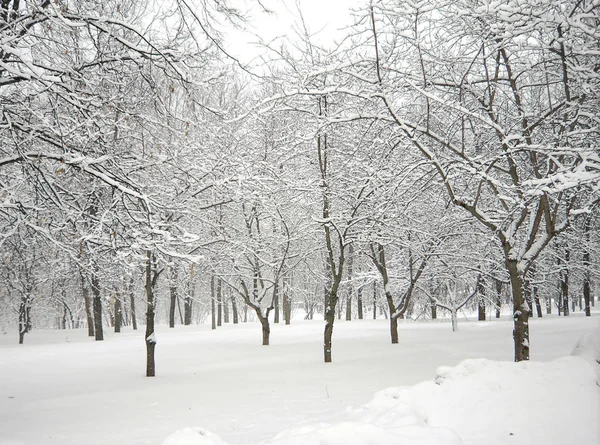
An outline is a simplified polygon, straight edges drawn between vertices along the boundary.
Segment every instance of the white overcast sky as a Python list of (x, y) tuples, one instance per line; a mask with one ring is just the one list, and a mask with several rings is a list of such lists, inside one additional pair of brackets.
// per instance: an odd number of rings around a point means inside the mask
[(249, 21), (248, 32), (234, 31), (228, 32), (226, 46), (231, 53), (242, 61), (247, 63), (261, 52), (250, 44), (258, 39), (251, 33), (258, 34), (265, 41), (270, 41), (275, 38), (287, 35), (292, 38), (294, 22), (299, 20), (296, 3), (300, 5), (305, 22), (311, 34), (315, 34), (312, 42), (328, 47), (334, 39), (340, 40), (344, 32), (339, 30), (353, 23), (351, 9), (356, 9), (368, 3), (368, 0), (261, 0), (262, 4), (274, 13), (272, 14), (263, 13), (256, 5), (256, 0), (238, 0), (233, 4), (238, 4), (241, 10), (249, 10)]

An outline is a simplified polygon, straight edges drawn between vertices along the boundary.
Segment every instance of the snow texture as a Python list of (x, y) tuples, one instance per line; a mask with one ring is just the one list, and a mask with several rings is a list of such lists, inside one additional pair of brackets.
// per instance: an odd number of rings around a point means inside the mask
[[(434, 380), (411, 386), (391, 388), (378, 392), (370, 402), (357, 409), (347, 411), (347, 420), (331, 424), (322, 423), (285, 430), (265, 443), (269, 445), (436, 445), (569, 444), (600, 444), (600, 392), (594, 367), (586, 360), (579, 357), (571, 356), (544, 363), (530, 362), (501, 362), (484, 359), (468, 359), (453, 367), (440, 367)], [(162, 445), (223, 445), (222, 441), (215, 436), (214, 442), (207, 441), (206, 433), (199, 435), (189, 428), (178, 432), (165, 441)], [(592, 334), (580, 341), (574, 351), (579, 355), (598, 357), (600, 341)], [(556, 429), (556, 418), (574, 427)]]

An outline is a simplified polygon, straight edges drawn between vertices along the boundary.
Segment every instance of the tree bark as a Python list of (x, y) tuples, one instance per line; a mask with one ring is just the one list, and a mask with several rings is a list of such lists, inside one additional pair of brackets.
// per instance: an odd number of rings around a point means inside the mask
[(217, 278), (216, 285), (216, 289), (217, 311), (217, 325), (218, 327), (222, 326), (222, 283), (221, 278)]
[(399, 340), (398, 331), (398, 317), (394, 316), (390, 316), (390, 325), (391, 343), (394, 344), (398, 344)]
[(231, 298), (232, 310), (233, 320), (233, 324), (238, 324), (239, 322), (239, 316), (237, 304), (236, 300), (232, 294)]
[(437, 306), (436, 304), (432, 304), (430, 305), (431, 309), (431, 316), (432, 320), (438, 319), (437, 318)]
[(458, 324), (457, 309), (455, 308), (451, 308), (451, 320), (452, 328), (453, 332), (459, 331), (458, 330)]
[(290, 281), (289, 277), (286, 274), (283, 279), (283, 312), (286, 325), (290, 325), (291, 321), (291, 315), (292, 309), (290, 293), (290, 285), (289, 281)]
[(99, 279), (95, 271), (93, 271), (91, 277), (91, 283), (93, 298), (94, 329), (95, 337), (95, 341), (103, 341), (103, 333), (102, 310), (102, 304), (100, 290), (100, 286)]
[(357, 304), (358, 320), (362, 320), (364, 315), (363, 312), (362, 290), (362, 286), (359, 286), (357, 290)]
[(528, 325), (529, 313), (529, 309), (524, 295), (523, 284), (523, 278), (518, 269), (518, 265), (516, 260), (510, 258), (509, 254), (505, 250), (506, 260), (505, 258), (506, 265), (509, 275), (513, 300), (513, 323), (514, 359), (516, 362), (529, 360), (529, 351), (530, 347), (529, 340), (529, 329)]
[(584, 238), (583, 265), (584, 270), (583, 273), (583, 288), (582, 293), (583, 293), (585, 316), (587, 317), (591, 316), (591, 310), (590, 303), (594, 301), (591, 295), (590, 274), (591, 276), (590, 268), (591, 264), (590, 259), (590, 238), (591, 218), (588, 214), (585, 219), (584, 226)]
[(280, 304), (279, 293), (279, 289), (276, 285), (276, 290), (275, 288), (273, 298), (274, 314), (274, 323), (279, 323), (280, 321)]
[(486, 321), (486, 314), (485, 293), (485, 284), (484, 279), (481, 275), (478, 285), (478, 321)]
[(254, 311), (256, 312), (262, 327), (262, 345), (264, 346), (268, 346), (270, 341), (270, 327), (268, 317), (268, 312), (266, 317), (262, 315), (261, 311), (259, 310)]
[(88, 336), (93, 337), (94, 335), (94, 322), (90, 300), (88, 287), (86, 285), (85, 280), (83, 274), (81, 276), (81, 285), (85, 308), (88, 332)]
[(178, 295), (177, 294), (177, 270), (174, 266), (170, 266), (170, 284), (169, 288), (170, 292), (169, 318), (169, 327), (174, 329), (175, 325), (175, 314)]
[(129, 285), (130, 307), (130, 308), (132, 324), (133, 330), (137, 330), (137, 317), (135, 305), (134, 279), (132, 274), (131, 278), (130, 276)]
[(215, 305), (216, 305), (215, 301), (216, 297), (215, 292), (215, 277), (211, 275), (211, 330), (215, 330), (217, 326), (216, 321), (216, 309)]
[(184, 325), (191, 325), (193, 312), (193, 301), (195, 293), (195, 282), (194, 277), (195, 273), (193, 263), (190, 267), (190, 271), (189, 286), (188, 292), (184, 300)]
[(222, 300), (223, 304), (223, 322), (227, 324), (228, 323), (230, 322), (228, 302), (228, 300), (227, 296), (225, 292), (223, 292)]
[(155, 356), (156, 338), (154, 330), (155, 306), (153, 288), (156, 281), (156, 271), (154, 271), (155, 277), (152, 276), (153, 262), (153, 256), (150, 250), (147, 250), (146, 255), (146, 291), (147, 301), (146, 324), (146, 329), (145, 336), (147, 365), (146, 368), (146, 377), (155, 377)]
[(31, 330), (31, 310), (30, 312), (31, 298), (29, 292), (26, 291), (25, 295), (21, 296), (21, 301), (19, 307), (19, 344), (24, 344), (24, 335)]
[(372, 311), (373, 315), (373, 319), (376, 320), (377, 318), (377, 285), (376, 281), (373, 281), (373, 309)]
[(114, 310), (115, 316), (114, 314), (115, 319), (114, 330), (115, 333), (119, 333), (121, 332), (122, 320), (122, 305), (121, 298), (120, 294), (116, 288), (115, 291), (115, 299)]
[(324, 343), (324, 362), (329, 364), (332, 360), (332, 337), (333, 329), (335, 318), (335, 313), (329, 305), (325, 310), (325, 318)]
[(496, 310), (495, 319), (499, 319), (501, 314), (502, 300), (502, 288), (503, 286), (502, 281), (498, 280), (500, 279), (495, 279), (496, 295)]

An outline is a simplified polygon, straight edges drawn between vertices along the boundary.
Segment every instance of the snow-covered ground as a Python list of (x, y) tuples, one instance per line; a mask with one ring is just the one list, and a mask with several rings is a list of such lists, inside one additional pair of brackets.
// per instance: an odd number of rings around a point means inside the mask
[(104, 343), (87, 339), (85, 331), (35, 331), (26, 336), (26, 345), (18, 346), (14, 335), (0, 335), (0, 445), (41, 445), (150, 444), (187, 445), (227, 443), (238, 444), (266, 442), (275, 445), (359, 444), (526, 445), (600, 445), (600, 390), (594, 368), (581, 358), (568, 357), (582, 335), (592, 344), (600, 324), (598, 313), (588, 319), (578, 313), (566, 318), (551, 317), (531, 320), (532, 363), (512, 364), (511, 320), (459, 323), (459, 332), (452, 333), (449, 323), (400, 323), (400, 345), (390, 345), (386, 320), (337, 321), (334, 329), (333, 364), (322, 364), (322, 321), (296, 321), (290, 326), (274, 325), (269, 348), (260, 346), (261, 336), (259, 324), (227, 325), (213, 332), (205, 325), (157, 329), (157, 378), (146, 379), (143, 331), (108, 334)]

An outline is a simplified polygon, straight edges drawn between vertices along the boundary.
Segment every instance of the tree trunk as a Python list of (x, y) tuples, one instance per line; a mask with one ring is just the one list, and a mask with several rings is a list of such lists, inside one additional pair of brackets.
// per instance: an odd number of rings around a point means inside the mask
[(568, 264), (570, 255), (570, 251), (567, 246), (565, 249), (565, 267), (561, 273), (561, 280), (560, 284), (561, 294), (561, 304), (564, 317), (565, 316), (569, 316), (569, 277)]
[(217, 326), (216, 321), (216, 305), (215, 301), (216, 297), (215, 292), (215, 277), (211, 275), (211, 330), (215, 330)]
[(184, 300), (184, 325), (191, 325), (193, 313), (193, 301), (195, 293), (195, 282), (194, 278), (195, 272), (194, 272), (193, 263), (190, 267), (190, 272), (189, 287), (188, 292)]
[(486, 321), (486, 314), (485, 293), (485, 285), (484, 278), (480, 277), (478, 284), (478, 321)]
[(238, 324), (239, 322), (239, 316), (236, 299), (235, 300), (234, 296), (231, 296), (232, 311), (233, 319), (233, 324)]
[(541, 303), (539, 296), (539, 290), (537, 285), (533, 285), (532, 288), (532, 292), (534, 299), (534, 300), (536, 307), (537, 317), (539, 318), (543, 318)]
[(88, 332), (88, 336), (93, 337), (94, 335), (94, 321), (91, 307), (89, 294), (89, 290), (85, 283), (83, 275), (81, 277), (81, 285), (85, 308)]
[(437, 306), (436, 304), (432, 304), (430, 305), (431, 309), (431, 316), (432, 320), (438, 319), (437, 318)]
[(332, 360), (332, 339), (333, 327), (335, 319), (335, 312), (328, 306), (325, 311), (325, 318), (324, 343), (324, 362), (329, 364)]
[(514, 325), (513, 329), (514, 349), (514, 359), (516, 362), (529, 360), (529, 349), (530, 351), (528, 322), (529, 316), (529, 309), (526, 302), (523, 289), (523, 278), (518, 269), (518, 265), (516, 260), (510, 258), (509, 253), (505, 250), (506, 260), (506, 265), (509, 275), (513, 300), (513, 317)]
[(19, 307), (19, 344), (24, 344), (24, 335), (31, 330), (31, 315), (30, 308), (31, 300), (30, 295), (27, 293), (21, 297), (21, 301)]
[(155, 354), (156, 338), (154, 330), (155, 308), (155, 304), (153, 290), (154, 281), (152, 275), (153, 257), (151, 251), (147, 249), (146, 256), (146, 289), (147, 301), (146, 326), (145, 339), (147, 356), (146, 377), (155, 377)]
[(354, 291), (353, 271), (354, 251), (354, 245), (350, 244), (348, 247), (347, 275), (348, 282), (349, 282), (346, 299), (346, 308), (345, 317), (346, 321), (351, 321), (352, 317), (352, 302)]
[(452, 308), (451, 311), (451, 320), (452, 328), (453, 332), (459, 331), (458, 330), (458, 323), (457, 310), (456, 308)]
[(589, 215), (585, 218), (584, 227), (584, 238), (586, 242), (584, 243), (583, 262), (584, 271), (583, 282), (583, 288), (582, 292), (583, 294), (585, 314), (587, 317), (591, 316), (590, 302), (594, 303), (593, 302), (593, 298), (591, 298), (590, 271), (590, 250), (589, 252), (590, 244), (590, 231), (591, 219)]
[(499, 319), (501, 314), (502, 300), (502, 286), (503, 288), (502, 282), (498, 279), (495, 280), (496, 294), (496, 310), (495, 319)]
[(270, 337), (270, 327), (268, 318), (268, 314), (265, 318), (262, 314), (261, 311), (257, 309), (255, 311), (258, 317), (262, 327), (262, 344), (263, 346), (267, 346), (269, 345)]
[(129, 284), (130, 302), (130, 308), (132, 324), (133, 330), (137, 330), (137, 318), (135, 304), (134, 280), (133, 276), (132, 275), (130, 278)]
[(398, 331), (398, 317), (394, 316), (390, 316), (390, 325), (391, 343), (394, 344), (398, 344), (399, 340)]
[(222, 326), (222, 283), (221, 278), (217, 278), (216, 289), (217, 311), (217, 325), (218, 327)]
[(377, 318), (377, 285), (376, 281), (373, 281), (373, 311), (372, 309), (373, 315), (373, 319), (376, 320)]
[(175, 267), (171, 265), (170, 270), (170, 287), (169, 285), (170, 293), (169, 318), (169, 327), (174, 329), (175, 325), (175, 314), (178, 294), (177, 296), (177, 271)]
[(222, 298), (223, 302), (223, 322), (227, 324), (228, 323), (230, 322), (229, 311), (227, 294), (226, 296), (225, 291)]
[(122, 320), (122, 305), (120, 293), (115, 288), (115, 301), (114, 308), (115, 318), (114, 331), (115, 333), (119, 333), (121, 332)]
[(274, 323), (279, 323), (280, 321), (280, 303), (278, 286), (276, 284), (273, 294), (274, 317)]
[(289, 278), (286, 274), (283, 279), (283, 312), (286, 325), (290, 325), (291, 321), (291, 314), (292, 310), (290, 294), (290, 287)]
[(94, 329), (95, 337), (95, 341), (103, 341), (103, 333), (102, 310), (102, 304), (100, 290), (100, 286), (99, 279), (97, 275), (94, 270), (91, 277), (91, 283), (93, 298)]
[(359, 286), (357, 290), (357, 305), (358, 319), (361, 320), (363, 319), (363, 310), (362, 291), (362, 286)]

